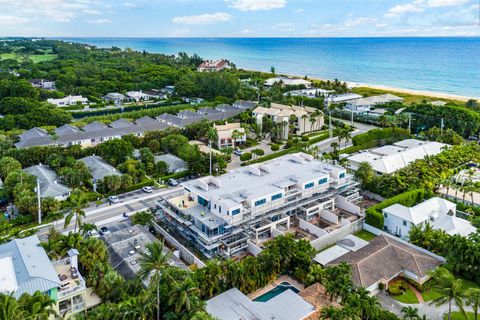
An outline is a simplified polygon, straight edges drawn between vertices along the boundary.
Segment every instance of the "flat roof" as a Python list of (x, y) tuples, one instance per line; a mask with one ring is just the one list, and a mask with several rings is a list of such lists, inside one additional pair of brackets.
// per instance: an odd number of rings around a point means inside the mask
[(324, 266), (330, 262), (344, 255), (350, 251), (338, 245), (335, 245), (331, 247), (316, 254), (315, 258), (314, 256), (314, 261), (315, 261), (323, 266)]

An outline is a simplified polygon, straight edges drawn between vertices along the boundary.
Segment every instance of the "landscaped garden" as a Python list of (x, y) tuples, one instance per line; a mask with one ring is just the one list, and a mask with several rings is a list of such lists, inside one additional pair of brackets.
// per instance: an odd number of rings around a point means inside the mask
[(366, 241), (370, 241), (376, 237), (376, 235), (368, 231), (364, 230), (361, 230), (354, 234), (355, 236)]

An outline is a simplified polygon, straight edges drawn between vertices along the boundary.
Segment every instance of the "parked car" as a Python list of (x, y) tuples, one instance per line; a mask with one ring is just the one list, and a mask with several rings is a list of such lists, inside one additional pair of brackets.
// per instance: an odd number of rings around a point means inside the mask
[(98, 234), (97, 230), (90, 230), (92, 231), (88, 231), (87, 234), (88, 237), (92, 237), (95, 238), (99, 237), (99, 232)]
[(152, 186), (146, 186), (142, 188), (143, 192), (148, 193), (152, 193), (154, 189), (153, 188)]
[(109, 201), (112, 203), (116, 203), (120, 202), (120, 199), (116, 196), (109, 196)]
[(173, 187), (178, 186), (178, 183), (175, 179), (171, 178), (172, 179), (168, 179), (168, 185), (172, 186)]
[(100, 234), (103, 235), (109, 234), (111, 233), (108, 227), (104, 226), (100, 228)]
[(237, 148), (234, 152), (235, 155), (240, 156), (244, 153), (242, 150), (238, 149)]

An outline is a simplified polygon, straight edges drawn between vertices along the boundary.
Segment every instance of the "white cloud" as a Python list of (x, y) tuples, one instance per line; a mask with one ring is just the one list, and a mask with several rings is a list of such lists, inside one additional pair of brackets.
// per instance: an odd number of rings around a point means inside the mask
[(180, 24), (195, 25), (204, 25), (230, 21), (232, 17), (229, 13), (218, 12), (217, 13), (207, 14), (209, 13), (199, 15), (191, 16), (186, 16), (176, 17), (172, 19), (172, 22)]
[(92, 24), (107, 24), (112, 22), (111, 20), (107, 19), (98, 19), (92, 20), (86, 19), (88, 20), (83, 20), (86, 22)]
[(230, 3), (232, 7), (242, 11), (251, 11), (268, 10), (282, 8), (286, 5), (287, 1), (285, 0), (226, 0), (226, 2)]
[(15, 16), (5, 15), (0, 15), (0, 26), (5, 27), (10, 27), (15, 26), (19, 24), (28, 22), (30, 20), (27, 18)]
[(440, 7), (451, 6), (462, 5), (467, 3), (471, 1), (469, 0), (427, 0), (426, 5), (426, 6), (431, 7)]
[(359, 18), (347, 20), (345, 23), (345, 26), (348, 27), (352, 27), (362, 25), (373, 24), (379, 20), (375, 18), (359, 17)]
[(300, 9), (294, 10), (295, 11), (293, 12), (298, 14), (299, 13), (303, 13), (304, 11), (304, 9), (302, 8), (298, 8)]
[(397, 5), (391, 8), (386, 14), (387, 16), (398, 15), (406, 13), (416, 13), (424, 11), (424, 9), (413, 3), (408, 3), (410, 4), (398, 5)]
[(286, 22), (284, 23), (280, 23), (276, 24), (271, 28), (273, 29), (284, 32), (290, 32), (295, 30), (295, 25), (294, 23)]

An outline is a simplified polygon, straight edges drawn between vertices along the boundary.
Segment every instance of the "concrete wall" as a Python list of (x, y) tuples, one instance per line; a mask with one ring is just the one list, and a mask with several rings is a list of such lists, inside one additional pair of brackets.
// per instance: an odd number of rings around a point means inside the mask
[(198, 258), (172, 236), (162, 228), (156, 223), (153, 223), (153, 228), (154, 226), (155, 231), (162, 235), (162, 236), (165, 240), (170, 246), (175, 248), (180, 251), (180, 258), (186, 262), (188, 264), (193, 265), (191, 264), (196, 264), (198, 268), (201, 268), (205, 266), (205, 263)]
[(339, 223), (339, 217), (335, 214), (334, 213), (327, 210), (322, 210), (320, 214), (320, 217), (325, 220), (336, 225), (337, 224)]
[(346, 225), (312, 241), (309, 243), (318, 251), (320, 251), (335, 243), (346, 236), (357, 232), (362, 229), (363, 223), (363, 219), (358, 220), (350, 224)]
[(279, 236), (281, 236), (286, 235), (283, 232), (275, 228), (274, 227), (271, 231), (272, 237), (275, 238)]
[(256, 257), (257, 256), (262, 252), (262, 249), (253, 243), (254, 242), (248, 241), (248, 249), (247, 247), (248, 252), (252, 254), (252, 255)]
[(327, 235), (327, 232), (324, 230), (300, 218), (298, 218), (299, 224), (299, 228), (303, 230), (320, 238), (321, 237)]
[(358, 206), (354, 204), (347, 201), (345, 197), (341, 196), (336, 196), (336, 203), (337, 207), (351, 213), (358, 215), (363, 215), (362, 209)]

